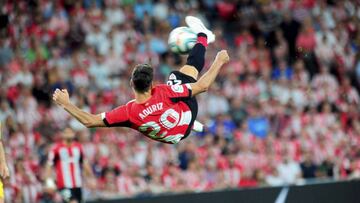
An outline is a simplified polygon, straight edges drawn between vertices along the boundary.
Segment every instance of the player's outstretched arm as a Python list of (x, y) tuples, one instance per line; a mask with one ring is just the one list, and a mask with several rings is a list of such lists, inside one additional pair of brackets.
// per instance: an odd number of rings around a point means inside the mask
[(70, 102), (69, 95), (66, 89), (56, 89), (54, 93), (53, 94), (53, 99), (55, 103), (62, 107), (80, 122), (85, 126), (88, 128), (97, 127), (104, 127), (106, 126), (101, 117), (101, 114), (91, 114), (80, 109), (74, 105)]
[(197, 82), (193, 83), (190, 84), (192, 89), (192, 96), (196, 96), (196, 95), (201, 93), (207, 91), (210, 86), (214, 81), (220, 70), (223, 65), (227, 63), (230, 59), (228, 54), (226, 50), (221, 50), (223, 51), (218, 52), (216, 57), (213, 63), (209, 69)]

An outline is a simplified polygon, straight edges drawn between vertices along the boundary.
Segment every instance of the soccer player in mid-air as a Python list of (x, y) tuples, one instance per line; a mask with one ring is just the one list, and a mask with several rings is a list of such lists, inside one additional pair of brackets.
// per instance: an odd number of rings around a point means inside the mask
[(164, 84), (153, 86), (153, 68), (147, 64), (140, 64), (135, 67), (132, 73), (132, 77), (130, 83), (134, 93), (135, 99), (110, 111), (99, 114), (92, 114), (85, 112), (78, 108), (70, 102), (68, 93), (66, 89), (56, 89), (53, 95), (53, 100), (67, 111), (84, 125), (89, 128), (96, 127), (128, 127), (136, 130), (148, 137), (155, 140), (166, 143), (174, 144), (187, 137), (190, 133), (193, 127), (198, 111), (198, 106), (195, 96), (206, 91), (214, 81), (222, 66), (230, 60), (226, 50), (219, 51), (216, 57), (208, 71), (197, 80), (199, 74), (203, 68), (204, 64), (206, 47), (211, 43), (215, 41), (215, 36), (211, 31), (207, 29), (199, 19), (188, 15), (185, 20), (187, 24), (197, 35), (197, 42), (189, 53), (186, 64), (178, 71), (174, 71), (169, 75), (168, 85)]

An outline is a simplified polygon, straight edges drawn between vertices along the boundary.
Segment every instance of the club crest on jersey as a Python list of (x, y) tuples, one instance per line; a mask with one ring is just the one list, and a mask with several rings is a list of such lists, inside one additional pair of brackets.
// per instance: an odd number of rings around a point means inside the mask
[(146, 108), (140, 113), (139, 112), (139, 117), (142, 119), (146, 118), (149, 115), (155, 112), (163, 109), (163, 103), (162, 102), (149, 106)]
[(179, 93), (183, 93), (184, 91), (184, 90), (183, 86), (179, 85), (172, 85), (171, 88), (174, 92)]

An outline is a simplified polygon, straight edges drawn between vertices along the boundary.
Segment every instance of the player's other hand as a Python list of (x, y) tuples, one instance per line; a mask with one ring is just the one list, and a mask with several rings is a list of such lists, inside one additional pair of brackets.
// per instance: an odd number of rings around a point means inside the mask
[(224, 63), (225, 63), (229, 62), (230, 58), (226, 50), (222, 50), (217, 53), (216, 60), (218, 60)]
[(9, 170), (6, 163), (0, 163), (0, 176), (4, 179), (8, 178), (10, 175)]
[(63, 106), (69, 103), (70, 103), (69, 95), (67, 90), (65, 89), (59, 90), (61, 89), (56, 89), (53, 94), (53, 99), (57, 105)]

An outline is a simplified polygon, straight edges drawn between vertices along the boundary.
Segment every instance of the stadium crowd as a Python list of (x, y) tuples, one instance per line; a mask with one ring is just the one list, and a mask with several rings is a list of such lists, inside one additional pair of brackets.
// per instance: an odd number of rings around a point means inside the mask
[[(360, 65), (360, 3), (354, 0), (220, 0), (173, 0), (85, 0), (81, 1), (61, 0), (2, 0), (1, 13), (8, 17), (8, 24), (0, 30), (0, 121), (7, 123), (4, 136), (11, 176), (6, 185), (6, 199), (10, 202), (32, 202), (56, 199), (53, 189), (44, 184), (44, 170), (52, 144), (59, 140), (63, 129), (68, 126), (74, 130), (95, 175), (97, 184), (88, 184), (89, 179), (84, 179), (86, 198), (118, 198), (172, 192), (195, 192), (235, 188), (304, 183), (309, 179), (344, 179), (360, 177), (360, 122), (359, 115)], [(217, 80), (207, 94), (199, 96), (199, 120), (207, 125), (206, 133), (194, 134), (175, 146), (154, 142), (128, 129), (86, 129), (64, 111), (51, 102), (51, 93), (57, 88), (67, 88), (75, 104), (90, 112), (97, 113), (107, 111), (130, 100), (132, 95), (128, 80), (135, 64), (149, 62), (155, 69), (157, 83), (164, 83), (170, 71), (179, 68), (184, 62), (184, 58), (168, 52), (167, 41), (168, 34), (173, 28), (184, 25), (183, 19), (187, 14), (202, 18), (216, 33), (218, 41), (207, 48), (207, 68), (219, 49), (228, 49), (232, 61), (224, 67)]]

